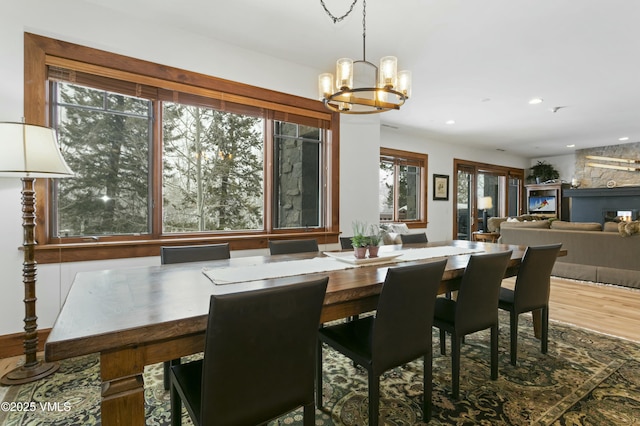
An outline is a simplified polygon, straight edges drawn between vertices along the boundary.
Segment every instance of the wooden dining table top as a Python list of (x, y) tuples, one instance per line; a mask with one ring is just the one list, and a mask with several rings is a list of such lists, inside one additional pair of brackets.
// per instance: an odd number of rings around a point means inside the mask
[[(45, 360), (55, 361), (88, 354), (108, 351), (114, 348), (133, 347), (192, 334), (205, 334), (211, 295), (246, 291), (291, 284), (324, 276), (329, 277), (322, 318), (325, 322), (373, 309), (389, 267), (401, 266), (433, 261), (438, 258), (393, 263), (375, 264), (334, 271), (267, 279), (216, 286), (202, 271), (202, 267), (241, 267), (261, 263), (282, 262), (324, 256), (321, 252), (286, 255), (242, 257), (206, 262), (198, 262), (81, 272), (77, 274), (64, 304), (45, 344)], [(488, 252), (512, 250), (508, 276), (515, 275), (526, 247), (522, 246), (453, 240), (405, 246), (418, 248), (425, 247), (451, 246), (478, 249)], [(470, 254), (449, 256), (441, 286), (441, 293), (453, 288), (463, 273)], [(384, 253), (402, 250), (403, 246), (384, 246)]]

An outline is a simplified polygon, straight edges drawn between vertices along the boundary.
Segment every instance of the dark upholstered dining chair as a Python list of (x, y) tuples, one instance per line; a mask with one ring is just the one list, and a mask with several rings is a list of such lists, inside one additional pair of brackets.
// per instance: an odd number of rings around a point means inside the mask
[[(389, 268), (379, 297), (376, 314), (337, 325), (326, 326), (319, 330), (319, 341), (327, 344), (367, 369), (368, 373), (369, 417), (369, 425), (378, 425), (380, 376), (387, 370), (407, 363), (420, 357), (424, 358), (424, 401), (423, 416), (426, 422), (431, 416), (432, 372), (432, 330), (434, 305), (438, 289), (446, 264), (446, 260), (423, 264), (401, 267)], [(322, 344), (318, 344), (316, 383), (316, 406), (322, 409)]]
[(491, 328), (491, 379), (496, 380), (498, 376), (498, 297), (501, 283), (506, 271), (512, 252), (505, 252), (471, 255), (460, 284), (456, 300), (445, 298), (436, 298), (434, 326), (440, 329), (440, 340), (441, 354), (446, 355), (446, 345), (445, 332), (451, 333), (452, 369), (452, 396), (457, 399), (459, 395), (460, 356), (462, 340), (465, 335)]
[(340, 242), (341, 246), (341, 249), (351, 249), (353, 248), (352, 243), (352, 237), (339, 237)]
[[(228, 242), (219, 244), (200, 245), (178, 246), (165, 246), (161, 247), (161, 264), (168, 264), (192, 262), (215, 260), (226, 259), (230, 259), (230, 250)], [(171, 364), (180, 364), (180, 359), (164, 362), (164, 389), (169, 390), (169, 369)]]
[(517, 361), (517, 339), (519, 314), (536, 310), (541, 310), (541, 353), (547, 354), (548, 345), (550, 275), (562, 244), (552, 244), (554, 245), (534, 246), (527, 248), (517, 275), (514, 290), (501, 286), (499, 298), (499, 308), (510, 312), (510, 363), (515, 366)]
[(273, 241), (269, 241), (269, 247), (271, 255), (283, 254), (287, 254), (309, 252), (315, 252), (319, 251), (318, 244), (316, 239), (301, 239), (299, 240), (291, 240)]
[(161, 264), (169, 264), (191, 262), (225, 259), (230, 259), (230, 248), (228, 243), (224, 243), (222, 244), (196, 245), (184, 246), (165, 246), (161, 247)]
[(400, 234), (400, 238), (402, 243), (403, 244), (427, 243), (428, 239), (426, 233), (410, 233), (408, 234)]
[(317, 334), (328, 278), (247, 292), (211, 296), (210, 307), (203, 359), (171, 367), (171, 408), (172, 426), (181, 425), (182, 404), (184, 404), (195, 425), (259, 425), (302, 406), (305, 426), (315, 425), (314, 381)]

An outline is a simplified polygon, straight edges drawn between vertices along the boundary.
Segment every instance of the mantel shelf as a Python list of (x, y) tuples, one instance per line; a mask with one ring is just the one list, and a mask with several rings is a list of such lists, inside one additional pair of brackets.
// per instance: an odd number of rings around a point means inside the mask
[(563, 191), (563, 197), (594, 197), (617, 196), (615, 197), (624, 196), (640, 196), (640, 186), (627, 186), (625, 187), (603, 188), (567, 189)]

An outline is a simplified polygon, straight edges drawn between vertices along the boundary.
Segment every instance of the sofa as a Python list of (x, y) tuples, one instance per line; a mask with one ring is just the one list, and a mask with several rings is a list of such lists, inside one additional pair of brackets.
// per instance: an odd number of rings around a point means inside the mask
[[(531, 227), (542, 226), (538, 223), (534, 224), (530, 224), (530, 222), (548, 221), (548, 217), (543, 215), (519, 215), (521, 216), (505, 217), (492, 217), (488, 218), (487, 223), (487, 231), (493, 233), (500, 233), (500, 228), (503, 223), (514, 223), (518, 222), (522, 223), (522, 226), (527, 226)], [(549, 227), (548, 222), (545, 222), (547, 228)]]
[(500, 227), (500, 243), (532, 246), (556, 243), (562, 243), (562, 248), (567, 250), (567, 255), (558, 258), (552, 272), (554, 276), (611, 284), (635, 288), (640, 288), (640, 238), (638, 222), (624, 223), (607, 222), (604, 228), (598, 223), (581, 223), (552, 220), (526, 226), (526, 222), (520, 224), (503, 222)]

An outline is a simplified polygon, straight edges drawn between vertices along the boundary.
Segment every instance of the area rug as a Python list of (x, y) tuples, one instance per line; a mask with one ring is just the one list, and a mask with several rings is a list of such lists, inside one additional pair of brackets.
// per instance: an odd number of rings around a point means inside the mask
[[(551, 323), (548, 355), (541, 355), (539, 341), (534, 339), (530, 316), (522, 314), (520, 322), (518, 366), (510, 366), (508, 350), (508, 316), (501, 314), (499, 372), (499, 380), (489, 380), (489, 340), (487, 332), (480, 332), (466, 337), (462, 350), (460, 400), (450, 398), (451, 372), (450, 357), (439, 355), (438, 336), (434, 331), (434, 389), (432, 425), (640, 425), (640, 345), (556, 322)], [(63, 362), (57, 374), (34, 383), (11, 387), (6, 393), (0, 414), (0, 424), (14, 426), (59, 425), (100, 425), (99, 403), (100, 399), (99, 364), (97, 356), (87, 356)], [(364, 426), (368, 424), (367, 376), (365, 370), (354, 367), (350, 360), (326, 347), (324, 351), (324, 411), (316, 410), (316, 425)], [(416, 361), (386, 373), (381, 379), (381, 425), (422, 425), (422, 361)], [(144, 373), (147, 425), (169, 425), (169, 396), (162, 386), (162, 364), (147, 366)], [(302, 410), (297, 410), (277, 420), (282, 425), (302, 425)], [(182, 424), (191, 424), (185, 411)]]

